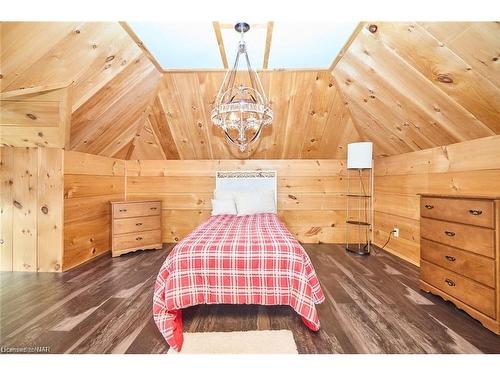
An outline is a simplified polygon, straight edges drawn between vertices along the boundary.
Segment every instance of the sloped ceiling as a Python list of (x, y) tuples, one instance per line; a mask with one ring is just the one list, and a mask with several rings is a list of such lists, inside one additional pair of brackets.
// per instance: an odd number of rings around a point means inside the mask
[(350, 109), (357, 130), (363, 139), (374, 141), (375, 155), (392, 155), (454, 143), (500, 133), (500, 70), (498, 60), (500, 52), (500, 26), (499, 22), (477, 23), (390, 23), (375, 22), (366, 23), (334, 69), (333, 73)]
[(262, 71), (261, 77), (275, 113), (274, 123), (265, 133), (251, 154), (241, 155), (227, 145), (221, 132), (209, 124), (210, 109), (223, 75), (222, 71), (161, 72), (151, 61), (143, 46), (139, 47), (119, 23), (1, 23), (1, 60), (0, 83), (2, 92), (28, 87), (48, 85), (73, 81), (73, 109), (71, 129), (71, 149), (90, 153), (129, 159), (217, 159), (249, 157), (254, 158), (344, 158), (346, 143), (361, 140), (374, 141), (376, 156), (391, 155), (453, 143), (500, 133), (500, 76), (498, 59), (500, 55), (500, 26), (497, 22), (483, 23), (373, 23), (365, 23), (343, 54), (333, 71)]

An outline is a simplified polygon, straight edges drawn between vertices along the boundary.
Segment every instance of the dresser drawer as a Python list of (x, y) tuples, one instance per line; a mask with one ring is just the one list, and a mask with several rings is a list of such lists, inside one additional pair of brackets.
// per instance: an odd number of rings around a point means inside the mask
[(125, 234), (121, 235), (114, 236), (113, 241), (113, 251), (117, 251), (136, 248), (146, 248), (151, 245), (156, 245), (161, 244), (161, 230), (153, 230), (151, 231)]
[(482, 255), (494, 258), (494, 242), (495, 234), (494, 230), (486, 228), (478, 227), (462, 224), (448, 222), (426, 218), (421, 218), (421, 237), (455, 247), (473, 252)]
[(421, 258), (447, 269), (450, 270), (493, 288), (495, 288), (495, 260), (461, 250), (424, 239), (421, 239)]
[(421, 279), (427, 283), (441, 290), (451, 296), (474, 308), (488, 316), (496, 318), (495, 295), (495, 290), (478, 283), (458, 274), (435, 265), (423, 260), (421, 262)]
[(122, 203), (118, 203), (113, 205), (113, 212), (114, 218), (123, 218), (143, 216), (153, 215), (157, 215), (161, 214), (161, 202), (156, 201), (154, 202), (144, 202)]
[(153, 230), (160, 229), (161, 225), (161, 215), (156, 215), (154, 216), (149, 216), (129, 218), (117, 219), (114, 221), (113, 232), (115, 235), (120, 234)]
[(439, 198), (431, 197), (422, 197), (420, 210), (421, 216), (431, 218), (439, 219), (461, 223), (494, 228), (494, 202), (490, 200), (468, 199)]

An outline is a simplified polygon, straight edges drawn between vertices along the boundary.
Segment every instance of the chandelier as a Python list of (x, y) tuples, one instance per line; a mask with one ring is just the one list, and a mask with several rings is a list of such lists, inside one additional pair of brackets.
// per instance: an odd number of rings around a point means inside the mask
[[(244, 38), (244, 34), (251, 28), (248, 23), (236, 23), (235, 30), (241, 34), (235, 61), (232, 69), (227, 72), (217, 95), (211, 115), (211, 120), (213, 124), (220, 127), (224, 132), (226, 139), (232, 144), (238, 147), (239, 151), (243, 152), (247, 149), (249, 145), (256, 141), (259, 137), (263, 127), (272, 124), (273, 113), (263, 89), (259, 78), (257, 74), (251, 67)], [(238, 74), (238, 67), (240, 60), (245, 60), (247, 67), (247, 71), (249, 80), (245, 82), (246, 74)], [(237, 85), (237, 81), (242, 82)]]

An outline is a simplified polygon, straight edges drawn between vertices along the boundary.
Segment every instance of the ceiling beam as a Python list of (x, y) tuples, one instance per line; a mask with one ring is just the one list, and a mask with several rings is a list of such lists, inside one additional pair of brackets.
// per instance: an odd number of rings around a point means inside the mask
[(274, 22), (271, 21), (267, 23), (267, 32), (265, 50), (263, 64), (263, 69), (267, 69), (268, 67), (269, 58), (271, 45)]
[(213, 25), (214, 31), (216, 36), (219, 49), (224, 69), (228, 69), (228, 64), (227, 57), (223, 41), (221, 30), (221, 26), (219, 22), (215, 21), (214, 20)]
[(131, 38), (138, 46), (144, 53), (157, 69), (160, 73), (163, 73), (164, 69), (163, 68), (154, 56), (147, 48), (144, 43), (140, 39), (127, 22), (118, 22)]
[(349, 38), (340, 51), (331, 64), (328, 70), (333, 72), (333, 70), (338, 63), (340, 61), (351, 45), (356, 38), (359, 33), (363, 28), (365, 24), (365, 22), (360, 22), (355, 29)]

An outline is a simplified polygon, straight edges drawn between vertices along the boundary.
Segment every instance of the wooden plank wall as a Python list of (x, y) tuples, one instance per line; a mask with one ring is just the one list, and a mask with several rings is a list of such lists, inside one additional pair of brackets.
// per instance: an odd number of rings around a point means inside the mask
[(345, 164), (344, 160), (247, 160), (243, 161), (233, 160), (201, 160), (189, 161), (175, 160), (167, 161), (153, 160), (127, 161), (127, 199), (144, 199), (148, 198), (163, 199), (163, 242), (177, 242), (210, 216), (211, 200), (215, 186), (215, 171), (220, 170), (277, 170), (279, 179), (278, 184), (278, 205), (279, 215), (289, 230), (303, 243), (342, 243), (345, 239), (345, 195), (346, 187)]
[(1, 235), (0, 248), (1, 253), (0, 262), (0, 271), (26, 271), (30, 272), (43, 271), (57, 272), (62, 270), (63, 238), (63, 203), (62, 199), (63, 173), (63, 153), (62, 149), (0, 147), (1, 160), (0, 165), (1, 199), (0, 216), (0, 231)]
[(63, 270), (67, 270), (105, 253), (109, 252), (111, 248), (110, 239), (110, 200), (123, 200), (125, 196), (125, 161), (72, 151), (66, 151), (64, 163), (64, 251)]
[(415, 264), (419, 264), (420, 250), (419, 242), (420, 230), (419, 193), (483, 195), (500, 195), (500, 136), (493, 136), (480, 139), (399, 155), (375, 159), (374, 242), (380, 246), (385, 243), (391, 230), (396, 226), (400, 229), (400, 237), (391, 239), (386, 249), (391, 252)]

